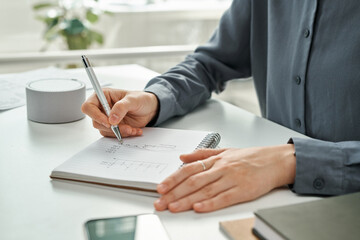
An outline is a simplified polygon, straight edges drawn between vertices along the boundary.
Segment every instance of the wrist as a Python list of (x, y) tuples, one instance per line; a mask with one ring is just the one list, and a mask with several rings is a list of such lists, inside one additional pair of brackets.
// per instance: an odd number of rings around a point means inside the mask
[(154, 93), (150, 92), (144, 92), (147, 93), (150, 99), (151, 104), (152, 108), (149, 115), (150, 120), (147, 125), (147, 126), (151, 126), (155, 125), (156, 122), (158, 118), (160, 109), (159, 103), (160, 103), (158, 98)]
[(275, 184), (276, 186), (274, 187), (279, 187), (285, 185), (294, 183), (295, 179), (296, 171), (296, 162), (295, 149), (293, 144), (287, 144), (279, 146), (278, 153), (281, 155), (278, 158), (277, 164), (278, 174), (277, 173), (278, 178)]

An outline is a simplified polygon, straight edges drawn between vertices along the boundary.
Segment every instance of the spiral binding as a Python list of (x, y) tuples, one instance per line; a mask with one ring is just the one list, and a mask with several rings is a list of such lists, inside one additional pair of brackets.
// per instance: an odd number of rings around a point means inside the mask
[(196, 148), (196, 149), (205, 148), (214, 148), (219, 144), (221, 137), (219, 133), (209, 133), (199, 144)]
[[(198, 145), (195, 149), (208, 148), (216, 148), (218, 145), (221, 139), (221, 137), (219, 133), (209, 133)], [(186, 165), (186, 163), (182, 163), (180, 167), (179, 165), (179, 169), (185, 165)]]

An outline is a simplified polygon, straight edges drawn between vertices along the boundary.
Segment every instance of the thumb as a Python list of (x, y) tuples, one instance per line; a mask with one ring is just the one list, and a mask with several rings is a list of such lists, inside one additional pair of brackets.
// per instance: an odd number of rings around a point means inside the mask
[(130, 102), (125, 99), (122, 99), (114, 104), (110, 112), (109, 119), (109, 123), (112, 125), (118, 125), (128, 112), (131, 106)]
[(205, 149), (198, 149), (191, 153), (187, 154), (182, 154), (180, 157), (180, 158), (184, 163), (188, 163), (199, 160), (203, 160), (215, 155), (217, 155), (221, 153), (227, 149), (209, 149), (203, 148)]

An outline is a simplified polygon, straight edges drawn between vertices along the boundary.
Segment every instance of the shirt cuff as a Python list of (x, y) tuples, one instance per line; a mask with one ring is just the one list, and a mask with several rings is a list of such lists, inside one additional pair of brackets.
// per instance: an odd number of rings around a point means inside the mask
[(149, 92), (155, 94), (158, 99), (159, 104), (159, 108), (157, 116), (148, 124), (152, 124), (153, 126), (157, 126), (168, 119), (174, 115), (173, 113), (174, 109), (173, 103), (176, 102), (175, 96), (173, 94), (167, 87), (159, 83), (155, 84), (146, 86), (144, 90), (145, 92)]
[(340, 147), (335, 143), (312, 139), (293, 138), (288, 141), (294, 144), (296, 157), (296, 175), (294, 184), (289, 186), (292, 191), (296, 193), (303, 194), (326, 195), (335, 195), (343, 193), (343, 187), (342, 187), (344, 176), (344, 166), (343, 161), (344, 157)]

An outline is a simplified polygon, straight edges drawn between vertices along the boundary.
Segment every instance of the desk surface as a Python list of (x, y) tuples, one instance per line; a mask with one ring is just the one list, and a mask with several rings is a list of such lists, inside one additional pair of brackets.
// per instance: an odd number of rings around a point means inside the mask
[[(83, 224), (88, 219), (120, 216), (154, 212), (153, 203), (156, 198), (127, 193), (117, 189), (73, 182), (57, 181), (50, 180), (49, 175), (54, 168), (88, 145), (101, 137), (99, 133), (92, 127), (91, 120), (87, 117), (79, 121), (65, 124), (43, 124), (27, 121), (26, 107), (0, 112), (0, 225), (2, 239), (84, 239)], [(222, 101), (211, 100), (186, 116), (173, 119), (164, 123), (161, 127), (185, 129), (211, 130), (219, 132), (222, 136), (221, 147), (242, 147), (272, 145), (286, 143), (289, 137), (300, 136), (300, 134), (252, 114)], [(301, 197), (294, 194), (285, 187), (274, 191), (252, 202), (237, 205), (211, 213), (198, 214), (191, 211), (175, 214), (168, 212), (156, 212), (172, 239), (225, 239), (224, 235), (219, 231), (219, 221), (230, 220), (252, 216), (252, 212), (260, 208), (271, 207), (312, 200), (315, 197)], [(141, 90), (149, 79), (157, 73), (136, 65), (119, 66), (94, 68), (98, 77), (110, 80), (114, 87), (118, 87)], [(86, 74), (83, 69), (70, 71)]]

